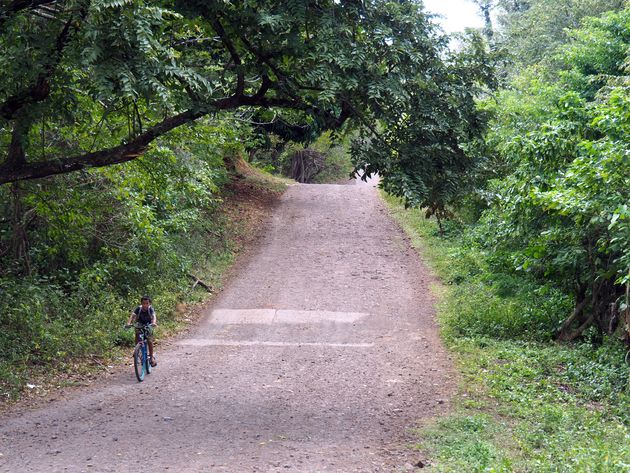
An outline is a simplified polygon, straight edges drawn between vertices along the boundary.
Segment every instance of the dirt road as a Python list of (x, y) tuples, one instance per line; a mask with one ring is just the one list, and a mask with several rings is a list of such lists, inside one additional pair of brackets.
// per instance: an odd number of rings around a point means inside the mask
[(391, 221), (372, 184), (293, 186), (287, 191), (256, 248), (237, 264), (237, 273), (209, 308), (198, 329), (161, 349), (158, 368), (142, 383), (137, 383), (130, 368), (77, 395), (22, 414), (0, 418), (0, 472), (124, 472), (142, 469), (154, 472), (376, 472), (410, 471), (422, 456), (406, 446), (410, 427), (445, 410), (455, 385), (450, 361), (438, 338), (429, 286), (431, 278), (397, 226)]

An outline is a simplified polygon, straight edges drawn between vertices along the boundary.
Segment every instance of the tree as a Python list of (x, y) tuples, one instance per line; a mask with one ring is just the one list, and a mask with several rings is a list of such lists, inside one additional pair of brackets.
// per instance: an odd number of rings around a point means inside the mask
[(479, 7), (480, 12), (484, 20), (484, 24), (483, 33), (486, 39), (489, 43), (492, 41), (494, 34), (494, 30), (492, 22), (491, 12), (495, 6), (495, 0), (473, 0), (475, 4)]
[[(378, 129), (366, 127), (352, 146), (356, 168), (364, 177), (377, 173), (381, 176), (383, 188), (388, 192), (404, 199), (406, 205), (427, 208), (427, 216), (435, 215), (440, 222), (451, 214), (448, 207), (469, 191), (468, 176), (475, 163), (470, 147), (471, 143), (482, 138), (485, 128), (485, 121), (476, 104), (476, 99), (493, 84), (493, 60), (487, 51), (486, 44), (478, 34), (472, 34), (468, 39), (467, 46), (457, 53), (447, 52), (445, 44), (424, 56), (424, 62), (416, 74), (409, 74), (407, 79), (391, 85), (391, 90), (402, 89), (391, 97), (387, 91), (382, 92), (387, 100), (381, 100), (382, 106), (374, 113), (384, 124)], [(397, 96), (404, 96), (406, 100), (396, 100)]]
[(583, 18), (588, 17), (595, 17), (612, 10), (617, 11), (623, 9), (626, 4), (625, 0), (534, 0), (520, 1), (504, 0), (499, 2), (499, 19), (501, 34), (497, 42), (510, 51), (517, 65), (524, 66), (533, 65), (545, 59), (550, 59), (554, 50), (569, 41), (568, 31), (579, 27)]
[(420, 74), (426, 57), (434, 56), (439, 39), (431, 37), (432, 27), (413, 1), (395, 3), (378, 0), (367, 2), (294, 0), (290, 2), (259, 1), (221, 2), (146, 2), (139, 0), (14, 1), (1, 6), (0, 63), (6, 75), (0, 87), (0, 184), (129, 161), (145, 153), (154, 139), (182, 125), (223, 110), (251, 109), (292, 111), (284, 120), (284, 129), (309, 140), (325, 129), (338, 128), (351, 117), (369, 120), (385, 89), (394, 85), (386, 95), (404, 101), (404, 91), (395, 81), (405, 81), (404, 75)]
[(616, 329), (623, 306), (630, 263), (629, 191), (628, 158), (628, 56), (630, 10), (584, 19), (582, 28), (566, 32), (572, 42), (555, 50), (555, 60), (525, 70), (513, 81), (512, 88), (499, 93), (497, 112), (492, 124), (490, 138), (504, 162), (505, 175), (490, 183), (489, 194), (493, 196), (491, 207), (484, 214), (481, 226), (486, 247), (504, 265), (528, 274), (540, 283), (554, 285), (575, 298), (574, 312), (559, 326), (556, 336), (563, 341), (575, 339), (592, 326), (599, 337)]

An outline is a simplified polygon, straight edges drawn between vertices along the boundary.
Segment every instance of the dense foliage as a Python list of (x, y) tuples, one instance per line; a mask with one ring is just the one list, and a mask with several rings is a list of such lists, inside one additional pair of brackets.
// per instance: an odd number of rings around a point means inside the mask
[[(432, 115), (444, 105), (455, 106), (470, 78), (444, 69), (440, 55), (445, 42), (434, 34), (434, 28), (415, 2), (351, 2), (295, 0), (288, 2), (258, 1), (226, 2), (145, 2), (141, 0), (58, 1), (44, 0), (33, 2), (13, 1), (1, 7), (0, 62), (5, 75), (0, 88), (0, 184), (129, 161), (141, 156), (158, 137), (181, 125), (224, 110), (256, 109), (259, 127), (297, 141), (313, 139), (324, 129), (338, 128), (351, 117), (373, 127), (383, 108), (408, 104), (416, 85), (427, 88), (421, 99), (430, 102), (425, 114)], [(462, 119), (451, 112), (438, 118), (442, 126), (462, 127)], [(431, 138), (438, 145), (442, 135)]]
[(493, 256), (495, 264), (525, 273), (524, 277), (561, 290), (575, 298), (573, 314), (558, 328), (558, 337), (567, 340), (575, 338), (591, 325), (601, 334), (613, 332), (626, 309), (625, 291), (630, 269), (630, 225), (628, 207), (630, 200), (629, 147), (628, 134), (630, 102), (627, 90), (628, 49), (630, 45), (630, 11), (624, 10), (584, 20), (580, 28), (566, 34), (570, 40), (553, 51), (544, 63), (522, 68), (510, 87), (503, 90), (485, 104), (494, 117), (488, 139), (494, 153), (492, 161), (502, 172), (488, 183), (485, 194), (489, 203), (477, 230), (477, 239)]
[(624, 360), (624, 347), (611, 338), (595, 349), (589, 342), (560, 345), (549, 341), (549, 327), (559, 322), (570, 308), (571, 302), (561, 291), (540, 285), (521, 276), (499, 271), (486, 254), (471, 244), (465, 233), (457, 232), (448, 224), (446, 235), (441, 235), (435, 221), (426, 219), (421, 209), (405, 209), (399, 200), (386, 196), (395, 217), (409, 235), (413, 245), (420, 247), (423, 257), (445, 284), (438, 288), (440, 297), (439, 316), (445, 340), (454, 354), (462, 378), (459, 393), (453, 400), (450, 413), (418, 431), (418, 447), (425, 456), (424, 463), (441, 472), (482, 471), (505, 472), (614, 472), (627, 470), (630, 453), (630, 373)]
[(516, 60), (518, 66), (524, 65), (528, 66), (549, 61), (553, 55), (555, 49), (570, 41), (571, 31), (580, 27), (583, 17), (596, 17), (608, 11), (622, 9), (626, 3), (625, 0), (494, 0), (481, 0), (481, 3), (493, 4), (497, 7), (495, 11), (498, 17), (498, 32), (492, 37), (495, 43), (507, 49)]
[(353, 155), (357, 170), (368, 176), (377, 172), (381, 175), (384, 189), (393, 195), (403, 197), (408, 205), (428, 208), (428, 215), (436, 215), (439, 220), (448, 216), (447, 205), (457, 200), (466, 190), (462, 183), (470, 172), (473, 164), (467, 148), (482, 136), (485, 129), (485, 118), (477, 109), (475, 100), (493, 81), (491, 61), (479, 36), (473, 35), (466, 41), (466, 48), (457, 53), (448, 52), (445, 44), (434, 52), (435, 56), (428, 56), (421, 68), (422, 73), (403, 80), (396, 78), (396, 84), (392, 84), (388, 91), (378, 91), (387, 98), (375, 113), (384, 125), (379, 131), (369, 126), (363, 127), (360, 139), (354, 140)]

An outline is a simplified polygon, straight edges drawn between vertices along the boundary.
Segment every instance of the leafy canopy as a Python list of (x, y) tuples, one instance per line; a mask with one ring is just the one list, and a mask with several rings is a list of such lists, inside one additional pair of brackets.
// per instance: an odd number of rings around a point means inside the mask
[[(446, 41), (435, 35), (434, 27), (415, 2), (374, 0), (369, 2), (292, 0), (288, 2), (258, 1), (221, 2), (182, 1), (146, 2), (142, 0), (42, 1), (11, 2), (0, 7), (3, 30), (0, 34), (0, 64), (6, 72), (0, 88), (0, 183), (30, 179), (133, 160), (144, 153), (155, 139), (179, 126), (223, 110), (251, 109), (274, 112), (266, 127), (297, 140), (310, 141), (327, 129), (337, 129), (351, 119), (373, 129), (380, 118), (397, 126), (419, 106), (425, 109), (416, 117), (430, 121), (439, 132), (424, 137), (438, 143), (453, 128), (452, 135), (466, 135), (471, 110), (455, 113), (460, 101), (470, 100), (464, 89), (471, 80), (457, 77), (470, 71), (465, 67), (447, 66), (442, 57)], [(377, 152), (370, 161), (380, 166)]]

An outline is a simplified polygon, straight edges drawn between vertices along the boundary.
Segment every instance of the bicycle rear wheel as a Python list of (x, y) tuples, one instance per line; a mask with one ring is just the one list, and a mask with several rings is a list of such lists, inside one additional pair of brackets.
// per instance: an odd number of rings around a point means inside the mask
[(139, 344), (135, 347), (133, 356), (134, 362), (134, 367), (136, 376), (139, 382), (143, 381), (145, 374), (145, 360), (143, 354), (142, 346)]

